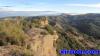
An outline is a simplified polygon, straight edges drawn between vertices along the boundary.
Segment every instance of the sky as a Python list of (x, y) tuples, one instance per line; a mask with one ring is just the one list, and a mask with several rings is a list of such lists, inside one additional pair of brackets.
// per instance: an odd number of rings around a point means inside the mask
[(65, 13), (100, 13), (100, 0), (0, 0), (0, 11), (53, 11)]

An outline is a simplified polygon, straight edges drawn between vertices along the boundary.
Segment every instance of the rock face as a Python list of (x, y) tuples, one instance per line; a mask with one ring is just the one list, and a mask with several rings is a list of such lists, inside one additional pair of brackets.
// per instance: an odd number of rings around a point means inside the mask
[(47, 17), (43, 17), (43, 18), (39, 20), (39, 22), (42, 28), (43, 27), (45, 26), (48, 25), (49, 22), (48, 21)]
[[(34, 52), (34, 56), (57, 56), (56, 49), (53, 45), (54, 45), (54, 40), (55, 42), (58, 37), (57, 35), (42, 35), (41, 32), (46, 32), (46, 31), (42, 29), (35, 28), (28, 31), (28, 32), (31, 37), (31, 41), (32, 40), (35, 42), (30, 42), (34, 44), (31, 44), (31, 48), (30, 49)], [(34, 36), (33, 37), (33, 35), (34, 35)]]
[[(56, 41), (58, 37), (58, 35), (54, 34), (55, 35), (48, 34), (46, 30), (37, 28), (32, 28), (34, 29), (29, 29), (31, 30), (27, 31), (27, 33), (30, 37), (30, 38), (26, 40), (26, 47), (25, 46), (25, 45), (23, 46), (28, 49), (29, 50), (31, 50), (31, 53), (34, 55), (26, 55), (29, 56), (57, 56), (56, 47), (54, 47), (54, 41)], [(20, 56), (25, 55), (23, 54), (28, 52), (27, 51), (26, 49), (25, 50), (24, 49), (23, 47), (15, 45), (6, 45), (8, 46), (4, 46), (0, 47), (0, 56), (14, 56), (12, 55)], [(46, 35), (41, 33), (44, 33), (42, 32), (47, 33)], [(26, 52), (23, 52), (25, 51), (26, 50)]]

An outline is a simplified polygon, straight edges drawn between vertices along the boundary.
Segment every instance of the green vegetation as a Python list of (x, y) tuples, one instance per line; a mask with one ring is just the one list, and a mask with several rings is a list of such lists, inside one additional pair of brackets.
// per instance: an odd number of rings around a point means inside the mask
[[(58, 56), (73, 56), (68, 54), (64, 55), (60, 54), (59, 51), (63, 49), (69, 50), (74, 49), (75, 50), (80, 49), (84, 49), (84, 47), (83, 47), (78, 43), (77, 43), (75, 39), (69, 39), (71, 38), (66, 35), (67, 34), (62, 33), (58, 35), (60, 36), (59, 37), (57, 41), (56, 40), (56, 44)], [(78, 56), (80, 55), (76, 55), (74, 56)]]
[(27, 49), (19, 50), (21, 49), (16, 49), (10, 52), (12, 56), (34, 56), (32, 52), (33, 51), (31, 51)]
[[(13, 20), (5, 20), (0, 22), (0, 33), (1, 33), (0, 35), (3, 35), (4, 37), (0, 37), (2, 39), (2, 41), (4, 41), (4, 42), (9, 42), (9, 43), (14, 45), (15, 44), (21, 45), (23, 41), (23, 43), (26, 38), (28, 38), (28, 36), (24, 33), (24, 31), (22, 30), (22, 26), (20, 25), (20, 21), (18, 22), (17, 21), (13, 21)], [(3, 34), (5, 34), (5, 36)], [(5, 39), (3, 40), (3, 39)], [(4, 38), (5, 37), (5, 38)], [(3, 38), (3, 39), (2, 39)], [(5, 41), (4, 40), (5, 40)]]
[(48, 25), (44, 28), (51, 34), (54, 34), (54, 31), (52, 26)]
[[(21, 20), (21, 17), (16, 17), (18, 18), (13, 20), (13, 19), (4, 20), (0, 20), (0, 46), (9, 45), (18, 45), (22, 46), (25, 45), (25, 42), (29, 37), (26, 32), (31, 29), (35, 27), (37, 28), (41, 28), (40, 25), (40, 19), (28, 19), (30, 18), (26, 19), (28, 18), (23, 19), (23, 17)], [(47, 33), (45, 32), (41, 32), (41, 34), (46, 35), (49, 33), (51, 34), (55, 33), (53, 31), (53, 27), (49, 25), (47, 26), (46, 26), (43, 28), (49, 32)]]

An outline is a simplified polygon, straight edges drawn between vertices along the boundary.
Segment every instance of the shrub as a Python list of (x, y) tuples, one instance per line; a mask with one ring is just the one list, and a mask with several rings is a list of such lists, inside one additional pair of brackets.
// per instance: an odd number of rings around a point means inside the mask
[[(13, 45), (21, 45), (24, 40), (28, 37), (22, 29), (22, 25), (21, 24), (17, 24), (17, 22), (15, 21), (7, 20), (3, 20), (5, 21), (0, 21), (0, 38), (3, 40), (5, 41), (3, 42), (7, 42), (12, 44)], [(3, 45), (2, 41), (1, 42)], [(21, 23), (20, 21), (19, 23)], [(1, 37), (1, 35), (2, 35), (2, 36)], [(5, 37), (6, 38), (4, 38), (4, 37)], [(2, 39), (2, 38), (3, 38), (4, 39)]]
[(52, 26), (48, 25), (44, 28), (51, 34), (55, 34), (54, 33)]
[(21, 49), (16, 49), (10, 52), (11, 54), (11, 56), (35, 56), (33, 54), (30, 50), (26, 49), (20, 50)]

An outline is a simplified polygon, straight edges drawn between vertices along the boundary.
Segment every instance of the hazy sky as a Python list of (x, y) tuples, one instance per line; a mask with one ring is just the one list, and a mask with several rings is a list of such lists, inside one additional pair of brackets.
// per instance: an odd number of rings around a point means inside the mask
[(55, 11), (59, 12), (72, 13), (100, 13), (100, 0), (0, 0), (0, 11)]

